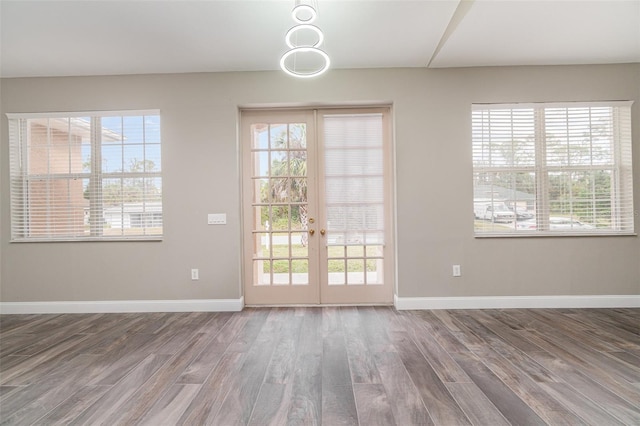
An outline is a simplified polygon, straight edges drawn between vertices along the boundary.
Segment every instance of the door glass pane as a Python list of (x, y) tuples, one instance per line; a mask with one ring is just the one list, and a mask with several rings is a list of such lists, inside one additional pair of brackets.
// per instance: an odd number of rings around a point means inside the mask
[(253, 152), (252, 164), (254, 176), (269, 176), (269, 153), (270, 152), (266, 151)]
[(259, 124), (253, 124), (251, 129), (252, 137), (252, 149), (268, 149), (269, 147), (268, 129), (269, 125), (264, 123)]
[(288, 146), (288, 132), (287, 134), (288, 124), (271, 124), (270, 127), (270, 147), (272, 150), (281, 149), (286, 149)]
[(271, 284), (271, 265), (270, 260), (253, 260), (253, 267), (254, 285), (262, 286)]
[(273, 202), (283, 203), (287, 203), (289, 201), (289, 178), (271, 178), (270, 181), (270, 196)]
[(296, 203), (303, 203), (307, 201), (307, 178), (290, 178), (290, 201)]
[(289, 171), (288, 152), (286, 151), (271, 151), (271, 173), (270, 171), (271, 176), (288, 176), (290, 175)]
[(367, 259), (366, 264), (366, 285), (379, 285), (383, 284), (383, 259)]
[(366, 246), (366, 255), (368, 258), (377, 257), (382, 258), (383, 254), (383, 247), (381, 246), (373, 245), (370, 245)]
[(268, 179), (253, 179), (253, 203), (268, 203), (270, 200), (269, 187), (268, 183)]
[(300, 149), (305, 150), (305, 162), (306, 160), (306, 150), (307, 146), (306, 131), (306, 123), (291, 123), (289, 126), (289, 144), (290, 149)]
[(269, 230), (269, 206), (256, 206), (253, 208), (254, 212), (253, 218), (254, 228), (255, 231), (262, 231)]
[(292, 279), (292, 285), (305, 285), (309, 284), (308, 261), (307, 259), (295, 259), (291, 261)]
[(364, 257), (364, 246), (355, 245), (353, 246), (347, 246), (346, 248), (348, 258), (349, 257)]
[(289, 168), (291, 176), (307, 176), (307, 155), (306, 151), (291, 151), (289, 155)]
[(346, 270), (345, 261), (344, 259), (328, 259), (328, 285), (344, 285), (346, 282), (346, 278), (345, 274)]
[(271, 257), (270, 246), (270, 233), (254, 233), (254, 243), (255, 247), (254, 254), (254, 258), (267, 258), (267, 259)]
[(351, 285), (354, 284), (364, 284), (364, 259), (347, 259), (347, 267), (348, 271), (347, 276), (347, 283)]
[(270, 229), (276, 231), (286, 231), (290, 229), (289, 214), (289, 206), (278, 205), (271, 207), (271, 214)]
[(291, 243), (292, 257), (299, 258), (308, 258), (308, 246), (307, 248), (308, 240), (308, 236), (307, 232), (297, 232), (291, 234)]
[(290, 275), (290, 259), (277, 259), (273, 261), (273, 285), (287, 285), (291, 284)]
[(307, 229), (308, 223), (307, 206), (308, 205), (304, 204), (299, 205), (291, 205), (291, 230), (300, 230)]
[(290, 250), (289, 233), (275, 232), (272, 235), (272, 248), (274, 257), (283, 258), (290, 258)]
[(345, 257), (345, 253), (346, 247), (344, 246), (332, 245), (327, 247), (328, 253), (328, 257), (331, 258), (337, 258), (335, 257), (341, 258)]

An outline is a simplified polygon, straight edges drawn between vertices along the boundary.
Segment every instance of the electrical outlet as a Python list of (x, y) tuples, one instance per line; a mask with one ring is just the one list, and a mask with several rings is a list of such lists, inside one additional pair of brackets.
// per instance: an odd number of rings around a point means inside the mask
[(197, 269), (191, 269), (191, 279), (194, 280), (199, 280), (199, 270)]
[(461, 275), (461, 266), (459, 265), (453, 265), (453, 270), (452, 270), (454, 278), (455, 277), (460, 277)]

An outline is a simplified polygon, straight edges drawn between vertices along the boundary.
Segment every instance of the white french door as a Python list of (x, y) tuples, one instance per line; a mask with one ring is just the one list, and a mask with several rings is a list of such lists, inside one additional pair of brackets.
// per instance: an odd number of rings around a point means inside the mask
[(305, 304), (318, 303), (319, 298), (318, 265), (318, 235), (314, 231), (317, 224), (317, 203), (314, 195), (317, 184), (314, 154), (316, 150), (314, 113), (306, 111), (272, 112), (262, 111), (243, 111), (242, 117), (244, 257), (245, 303), (250, 304), (277, 304), (298, 303)]
[(391, 303), (393, 295), (392, 184), (389, 115), (388, 108), (359, 109), (266, 111), (262, 110), (242, 111), (241, 130), (243, 169), (244, 288), (246, 303), (252, 305), (270, 304)]

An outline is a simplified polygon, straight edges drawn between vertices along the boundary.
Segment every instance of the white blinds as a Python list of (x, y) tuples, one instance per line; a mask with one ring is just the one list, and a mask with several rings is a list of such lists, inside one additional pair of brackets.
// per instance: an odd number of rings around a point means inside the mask
[(541, 233), (562, 234), (587, 234), (591, 233), (628, 234), (634, 231), (631, 142), (631, 101), (589, 104), (473, 105), (472, 126), (474, 178), (474, 210), (476, 234), (537, 234)]
[(377, 114), (328, 114), (323, 116), (324, 150), (325, 197), (327, 220), (327, 245), (338, 245), (384, 244), (384, 172), (383, 115)]
[(160, 119), (158, 111), (137, 112), (64, 114), (8, 114), (10, 129), (11, 197), (11, 221), (12, 241), (43, 241), (97, 239), (143, 239), (162, 235), (162, 197)]

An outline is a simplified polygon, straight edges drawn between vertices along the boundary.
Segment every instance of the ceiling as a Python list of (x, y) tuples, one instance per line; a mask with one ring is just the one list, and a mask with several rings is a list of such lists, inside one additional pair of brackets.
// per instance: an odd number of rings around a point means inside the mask
[[(122, 1), (118, 0), (59, 1), (0, 0), (0, 77), (59, 76), (270, 70), (278, 69), (279, 59), (288, 49), (284, 41), (285, 32), (295, 24), (290, 16), (295, 0)], [(333, 69), (359, 68), (414, 67), (437, 68), (483, 66), (628, 63), (640, 63), (640, 0), (388, 0), (309, 0), (318, 6), (318, 18), (315, 23), (325, 34), (324, 50), (330, 55)]]

